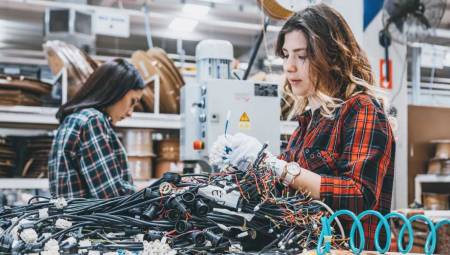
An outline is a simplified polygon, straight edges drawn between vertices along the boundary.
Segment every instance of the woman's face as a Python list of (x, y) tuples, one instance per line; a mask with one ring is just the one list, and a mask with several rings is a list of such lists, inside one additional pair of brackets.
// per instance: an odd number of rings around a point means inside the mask
[(310, 78), (309, 67), (309, 62), (307, 54), (307, 41), (305, 36), (303, 32), (299, 30), (295, 30), (285, 34), (285, 38), (282, 50), (284, 55), (283, 58), (284, 60), (283, 67), (285, 75), (292, 89), (294, 95), (303, 97), (312, 95), (314, 92), (313, 84)]
[(114, 104), (110, 106), (105, 109), (108, 114), (112, 119), (112, 124), (114, 125), (119, 121), (131, 116), (133, 112), (135, 106), (140, 100), (143, 94), (143, 90), (142, 89), (138, 89), (138, 90), (133, 89), (129, 91), (128, 91), (126, 95), (117, 102)]

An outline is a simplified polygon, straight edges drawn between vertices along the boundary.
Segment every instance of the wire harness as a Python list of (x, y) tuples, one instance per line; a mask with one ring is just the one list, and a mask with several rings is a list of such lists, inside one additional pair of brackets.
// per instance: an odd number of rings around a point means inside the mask
[[(349, 249), (356, 254), (361, 253), (365, 244), (363, 228), (361, 222), (364, 217), (375, 216), (380, 220), (376, 230), (375, 246), (378, 252), (383, 253), (388, 251), (391, 244), (389, 219), (396, 218), (404, 221), (397, 240), (403, 240), (403, 236), (408, 235), (409, 241), (405, 248), (402, 242), (398, 241), (399, 250), (404, 253), (411, 251), (413, 239), (411, 223), (415, 221), (426, 221), (430, 230), (424, 253), (431, 254), (436, 248), (436, 230), (449, 223), (448, 219), (435, 224), (423, 215), (416, 215), (408, 219), (399, 213), (391, 213), (384, 216), (375, 211), (365, 211), (357, 216), (348, 210), (334, 212), (323, 202), (312, 199), (308, 193), (291, 190), (282, 185), (276, 175), (258, 161), (243, 172), (229, 166), (220, 173), (206, 174), (188, 174), (182, 175), (168, 173), (148, 187), (134, 194), (104, 200), (92, 198), (77, 198), (68, 200), (61, 198), (33, 197), (26, 206), (0, 208), (0, 253), (20, 254), (41, 252), (41, 254), (106, 254), (113, 252), (120, 254), (138, 253), (143, 254), (169, 254), (244, 253), (250, 251), (271, 254), (278, 252), (289, 254), (295, 254), (316, 249), (318, 254), (328, 253), (332, 249)], [(341, 216), (349, 217), (355, 221), (347, 237), (339, 220)], [(380, 244), (379, 238), (381, 231), (387, 232), (387, 239), (384, 245)]]

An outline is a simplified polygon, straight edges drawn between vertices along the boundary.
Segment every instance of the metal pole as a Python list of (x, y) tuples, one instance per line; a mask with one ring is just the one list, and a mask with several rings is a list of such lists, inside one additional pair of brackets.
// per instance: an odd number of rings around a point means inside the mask
[(421, 48), (419, 47), (412, 47), (412, 98), (413, 104), (419, 104), (420, 102), (420, 96), (421, 76)]
[(248, 66), (246, 70), (244, 75), (243, 80), (247, 80), (247, 79), (249, 75), (253, 64), (259, 49), (263, 38), (268, 26), (269, 22), (269, 17), (266, 16), (265, 19), (264, 23), (263, 28), (258, 36), (257, 41), (252, 50)]
[(145, 2), (143, 7), (144, 15), (145, 30), (146, 34), (147, 41), (148, 47), (149, 49), (153, 48), (153, 44), (151, 36), (150, 24), (149, 9), (147, 3), (148, 2)]

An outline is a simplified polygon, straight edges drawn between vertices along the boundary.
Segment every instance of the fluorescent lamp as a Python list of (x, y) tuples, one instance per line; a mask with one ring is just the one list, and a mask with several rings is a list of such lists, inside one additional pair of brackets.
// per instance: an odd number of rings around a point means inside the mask
[(197, 25), (198, 23), (198, 21), (190, 19), (182, 18), (176, 18), (169, 24), (169, 28), (172, 30), (177, 31), (188, 32), (192, 32)]
[(182, 11), (186, 14), (188, 14), (197, 17), (203, 17), (207, 15), (210, 9), (210, 6), (191, 4), (185, 4), (183, 7)]

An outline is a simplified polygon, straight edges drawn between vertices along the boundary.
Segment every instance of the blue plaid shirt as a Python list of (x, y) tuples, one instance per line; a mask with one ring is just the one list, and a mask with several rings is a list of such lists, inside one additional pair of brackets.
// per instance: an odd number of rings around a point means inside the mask
[(109, 120), (105, 114), (93, 108), (88, 108), (72, 114), (66, 117), (60, 125), (54, 138), (49, 158), (49, 171), (50, 191), (52, 195), (70, 198), (82, 197), (87, 198), (109, 198), (129, 194), (135, 191), (130, 173), (128, 170), (127, 157), (126, 152), (114, 130)]

